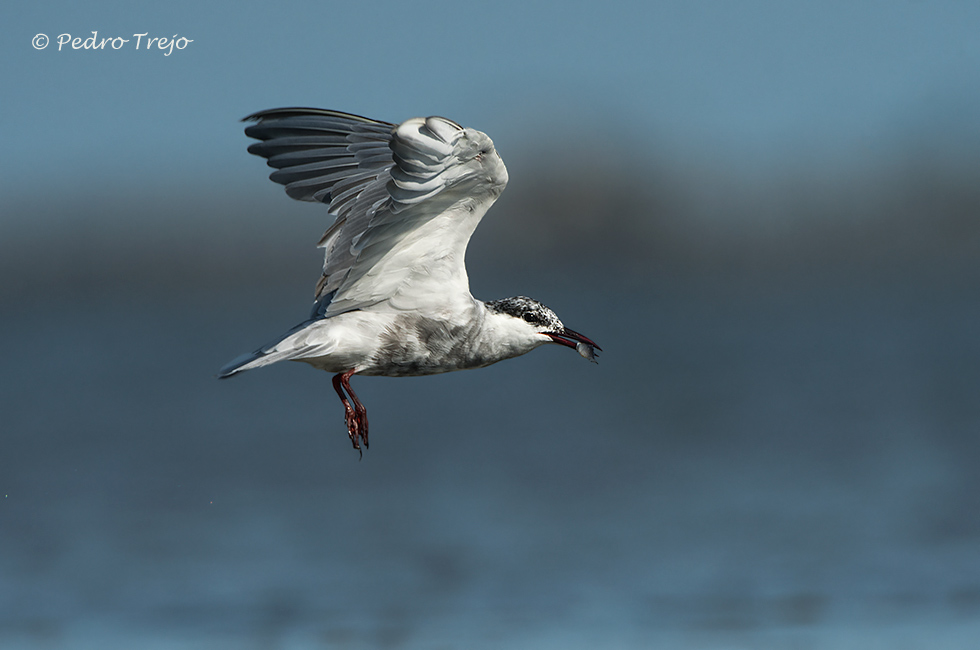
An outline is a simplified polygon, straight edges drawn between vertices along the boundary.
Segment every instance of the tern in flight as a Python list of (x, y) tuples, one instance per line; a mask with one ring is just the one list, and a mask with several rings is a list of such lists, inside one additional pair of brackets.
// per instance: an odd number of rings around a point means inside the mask
[(351, 376), (418, 376), (482, 367), (526, 353), (546, 342), (573, 348), (593, 362), (598, 344), (565, 326), (554, 312), (539, 302), (523, 296), (483, 302), (471, 296), (464, 260), (467, 244), (478, 223), (505, 187), (509, 175), (489, 136), (441, 117), (414, 118), (397, 125), (326, 109), (286, 108), (259, 112), (247, 117), (246, 135), (257, 140), (247, 151), (265, 158), (275, 170), (270, 176), (293, 199), (325, 203), (334, 220), (317, 244), (326, 254), (310, 317), (264, 347), (233, 360), (218, 372), (221, 378), (283, 360), (301, 361), (334, 374), (333, 385), (343, 404), (349, 437), (355, 449), (368, 446), (368, 421), (365, 408), (350, 386)]

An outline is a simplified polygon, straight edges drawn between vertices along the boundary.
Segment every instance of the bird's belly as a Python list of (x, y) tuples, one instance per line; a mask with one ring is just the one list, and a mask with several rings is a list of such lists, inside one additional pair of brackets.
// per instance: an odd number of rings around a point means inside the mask
[(482, 367), (493, 363), (477, 356), (456, 354), (436, 354), (425, 352), (414, 353), (408, 350), (403, 350), (392, 354), (385, 352), (378, 354), (362, 369), (358, 369), (357, 373), (361, 375), (398, 377), (419, 376), (438, 374), (460, 370)]
[(416, 316), (411, 316), (397, 321), (384, 332), (379, 340), (379, 346), (369, 360), (357, 372), (364, 375), (397, 376), (416, 376), (436, 374), (485, 366), (493, 362), (484, 355), (474, 343), (474, 332), (478, 327), (476, 323), (456, 323)]

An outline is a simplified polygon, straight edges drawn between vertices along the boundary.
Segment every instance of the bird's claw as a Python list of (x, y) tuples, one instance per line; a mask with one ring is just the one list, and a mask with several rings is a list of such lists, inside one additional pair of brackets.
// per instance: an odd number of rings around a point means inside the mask
[(333, 379), (333, 385), (345, 408), (345, 421), (350, 439), (354, 448), (362, 453), (360, 443), (363, 442), (364, 448), (368, 449), (368, 422), (366, 410), (349, 385), (349, 379), (356, 371), (352, 369), (347, 372), (335, 375)]
[(366, 411), (363, 407), (359, 408), (345, 405), (345, 419), (348, 433), (354, 449), (361, 451), (361, 444), (362, 440), (365, 449), (369, 448), (368, 439), (368, 423)]

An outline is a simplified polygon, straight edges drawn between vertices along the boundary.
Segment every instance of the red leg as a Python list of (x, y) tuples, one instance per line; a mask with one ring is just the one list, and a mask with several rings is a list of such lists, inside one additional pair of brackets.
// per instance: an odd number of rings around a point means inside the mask
[(338, 374), (333, 377), (333, 385), (345, 408), (345, 417), (350, 437), (354, 445), (354, 449), (359, 449), (358, 441), (355, 436), (354, 429), (352, 428), (354, 412), (343, 389), (341, 383), (342, 375)]
[[(356, 370), (352, 369), (343, 373), (338, 374), (333, 377), (333, 385), (345, 408), (345, 419), (349, 436), (355, 449), (360, 450), (359, 439), (364, 441), (364, 447), (368, 448), (368, 423), (366, 409), (351, 388), (349, 380)], [(346, 398), (350, 395), (350, 401)]]
[(356, 372), (353, 369), (341, 375), (341, 383), (353, 403), (354, 417), (358, 431), (365, 447), (368, 448), (368, 422), (366, 409), (352, 389), (349, 382), (351, 376)]

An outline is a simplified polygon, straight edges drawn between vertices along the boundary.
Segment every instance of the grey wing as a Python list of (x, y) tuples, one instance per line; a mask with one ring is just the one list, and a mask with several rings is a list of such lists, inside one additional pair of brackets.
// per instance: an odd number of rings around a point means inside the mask
[(261, 141), (248, 146), (249, 152), (266, 158), (269, 166), (276, 168), (269, 179), (285, 186), (287, 195), (297, 200), (323, 202), (335, 219), (317, 245), (325, 250), (323, 273), (316, 287), (314, 313), (322, 312), (355, 258), (351, 251), (351, 242), (366, 229), (376, 208), (389, 198), (386, 188), (394, 162), (390, 146), (393, 124), (335, 111), (307, 108), (284, 108), (262, 111), (246, 117), (244, 121), (257, 121), (245, 129), (245, 134)]
[(315, 109), (279, 109), (250, 116), (259, 121), (245, 132), (263, 141), (249, 147), (249, 152), (266, 157), (277, 170), (269, 178), (286, 186), (287, 194), (297, 199), (325, 202), (337, 219), (318, 242), (325, 250), (324, 272), (317, 286), (313, 317), (326, 316), (387, 301), (393, 305), (413, 308), (412, 300), (428, 297), (437, 301), (469, 294), (463, 259), (469, 238), (482, 216), (507, 184), (507, 172), (488, 136), (441, 117), (414, 118), (397, 126), (347, 114)]

